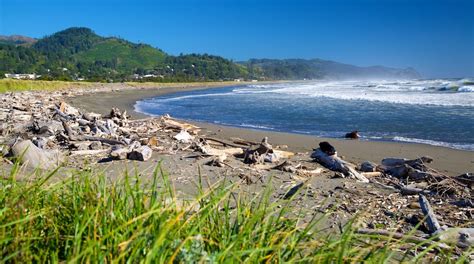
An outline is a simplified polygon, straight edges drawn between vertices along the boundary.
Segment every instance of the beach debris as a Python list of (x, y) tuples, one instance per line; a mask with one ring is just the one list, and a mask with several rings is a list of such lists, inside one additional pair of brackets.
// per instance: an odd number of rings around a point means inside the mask
[(407, 165), (411, 166), (415, 168), (426, 168), (426, 163), (430, 163), (433, 162), (433, 158), (426, 156), (424, 156), (416, 159), (412, 159), (396, 158), (385, 158), (381, 161), (382, 165), (391, 167), (396, 166)]
[(60, 164), (62, 160), (62, 154), (58, 151), (47, 151), (39, 148), (29, 140), (24, 140), (16, 143), (12, 146), (11, 151), (14, 158), (19, 159), (21, 163), (31, 168), (52, 169), (56, 167)]
[(146, 146), (141, 146), (139, 147), (134, 149), (128, 153), (127, 158), (131, 160), (146, 161), (150, 159), (152, 155), (152, 150), (150, 147)]
[(360, 136), (357, 130), (350, 132), (345, 134), (345, 138), (350, 139), (359, 139), (360, 137)]
[(31, 160), (27, 163), (36, 165), (44, 163), (41, 167), (50, 168), (53, 163), (57, 166), (58, 162), (47, 162), (50, 152), (59, 152), (73, 157), (90, 156), (98, 156), (98, 161), (102, 160), (104, 155), (108, 154), (110, 158), (119, 160), (128, 159), (142, 161), (150, 159), (153, 150), (165, 150), (164, 146), (158, 147), (157, 133), (161, 131), (167, 135), (166, 128), (170, 126), (187, 128), (197, 131), (196, 126), (172, 120), (169, 116), (162, 119), (154, 118), (130, 121), (126, 111), (113, 107), (108, 114), (103, 116), (96, 113), (81, 110), (67, 103), (65, 99), (69, 96), (74, 96), (86, 92), (80, 90), (72, 92), (48, 92), (46, 96), (38, 92), (27, 92), (3, 94), (0, 103), (0, 117), (6, 121), (1, 123), (1, 135), (6, 137), (0, 140), (0, 144), (10, 141), (14, 138), (20, 137), (32, 142), (24, 158)]
[(291, 163), (292, 162), (287, 160), (282, 163), (274, 167), (273, 168), (273, 169), (282, 171), (287, 172), (296, 173), (297, 171), (301, 166), (301, 164), (294, 165)]
[(453, 227), (455, 228), (450, 228), (441, 231), (437, 234), (440, 241), (447, 243), (455, 244), (457, 246), (461, 248), (467, 249), (471, 248), (474, 244), (474, 228), (459, 228)]
[(59, 110), (66, 115), (71, 116), (79, 116), (80, 114), (79, 110), (77, 108), (73, 107), (72, 106), (68, 104), (63, 101), (64, 102), (61, 102), (59, 106)]
[(110, 152), (110, 149), (99, 149), (95, 150), (83, 150), (71, 151), (70, 153), (70, 157), (79, 156), (93, 155), (92, 156), (103, 154)]
[(259, 143), (257, 142), (255, 142), (239, 138), (233, 137), (232, 137), (229, 139), (233, 141), (232, 142), (239, 145), (252, 146), (259, 145)]
[(203, 163), (206, 165), (210, 166), (214, 166), (221, 167), (228, 166), (232, 168), (234, 168), (231, 166), (224, 162), (227, 158), (227, 156), (226, 154), (222, 154), (222, 155), (207, 157), (209, 158), (205, 159)]
[(125, 160), (130, 152), (131, 150), (128, 148), (123, 147), (119, 146), (113, 146), (111, 151), (110, 153), (110, 157), (117, 160)]
[(426, 218), (425, 222), (427, 223), (428, 229), (431, 234), (434, 234), (442, 230), (440, 225), (433, 210), (432, 209), (429, 202), (424, 195), (420, 194), (419, 195), (419, 203), (422, 211)]
[(102, 143), (99, 141), (94, 141), (89, 144), (89, 148), (92, 150), (98, 150), (102, 149)]
[(426, 194), (430, 194), (430, 192), (431, 191), (420, 188), (419, 188), (415, 186), (406, 186), (399, 184), (395, 187), (397, 187), (402, 195), (409, 195)]
[[(431, 157), (424, 156), (416, 159), (390, 158), (386, 158), (382, 160), (382, 166), (379, 167), (385, 173), (393, 177), (397, 178), (406, 182), (411, 181), (417, 183), (423, 182), (427, 184), (422, 188), (423, 192), (435, 192), (441, 195), (447, 196), (454, 195), (462, 196), (465, 195), (471, 195), (472, 197), (473, 189), (469, 190), (471, 185), (467, 184), (461, 179), (457, 177), (451, 177), (441, 173), (431, 168), (426, 165), (434, 161)], [(407, 190), (403, 193), (410, 193), (417, 192), (416, 190)]]
[(359, 171), (364, 172), (375, 172), (377, 167), (377, 164), (374, 163), (369, 161), (364, 161), (366, 162), (361, 163), (359, 167)]
[(372, 172), (361, 172), (360, 174), (364, 176), (365, 177), (370, 178), (374, 177), (378, 177), (382, 176), (382, 172), (376, 171)]
[(254, 147), (251, 147), (245, 150), (244, 157), (244, 163), (249, 164), (262, 164), (266, 162), (268, 162), (272, 163), (276, 162), (280, 159), (274, 151), (272, 145), (268, 143), (268, 137), (264, 137), (258, 146)]
[(323, 170), (322, 168), (318, 168), (311, 170), (299, 163), (295, 165), (290, 161), (289, 160), (285, 160), (284, 162), (274, 167), (270, 168), (271, 169), (278, 170), (286, 172), (295, 173), (302, 176), (313, 176), (321, 173)]
[(193, 141), (194, 137), (189, 134), (186, 130), (181, 130), (178, 134), (173, 137), (175, 139), (182, 143), (191, 143)]
[(194, 150), (199, 152), (205, 155), (212, 156), (216, 156), (220, 157), (221, 160), (226, 160), (228, 155), (235, 156), (243, 154), (243, 149), (239, 148), (231, 148), (219, 149), (211, 147), (205, 139), (200, 139), (200, 141), (197, 141), (193, 142), (192, 147)]
[(114, 119), (112, 118), (117, 118), (117, 119), (126, 121), (129, 118), (126, 111), (122, 112), (119, 108), (113, 107), (110, 112), (109, 117), (109, 118)]
[(364, 183), (368, 183), (370, 181), (366, 177), (355, 170), (355, 165), (345, 161), (338, 157), (335, 148), (331, 146), (328, 142), (320, 142), (320, 148), (313, 150), (315, 151), (311, 154), (311, 158), (323, 166), (333, 171), (340, 172), (345, 176), (350, 176), (355, 178)]
[(331, 156), (333, 155), (337, 155), (336, 149), (328, 142), (324, 142), (326, 141), (318, 143), (320, 147), (319, 149), (324, 153), (327, 155)]
[(441, 226), (427, 198), (423, 194), (419, 194), (419, 203), (422, 211), (425, 217), (425, 222), (428, 228), (428, 230), (431, 236), (434, 236), (438, 239), (443, 242), (447, 242), (454, 243), (458, 246), (462, 248), (466, 248), (471, 247), (474, 243), (474, 228), (449, 228), (446, 226)]
[(247, 145), (245, 144), (233, 143), (220, 139), (209, 137), (204, 137), (202, 138), (208, 142), (215, 142), (225, 147), (243, 148)]
[(299, 169), (296, 171), (298, 175), (306, 177), (310, 177), (321, 174), (324, 170), (321, 168), (311, 169), (313, 170), (308, 169), (303, 166), (301, 169)]
[(453, 178), (457, 181), (466, 185), (467, 186), (472, 189), (474, 186), (474, 173), (466, 173), (459, 175)]
[(180, 131), (184, 130), (191, 134), (196, 135), (200, 132), (200, 128), (194, 125), (187, 123), (183, 122), (179, 122), (173, 119), (168, 115), (165, 115), (161, 117), (161, 122), (165, 125), (165, 129), (170, 129), (178, 131)]
[(274, 154), (280, 159), (288, 159), (294, 156), (295, 154), (294, 152), (286, 151), (277, 149), (273, 149)]
[(150, 138), (146, 138), (146, 145), (147, 145), (151, 147), (157, 147), (159, 145), (159, 141), (157, 137), (155, 136), (151, 136)]
[(121, 160), (127, 159), (132, 160), (142, 161), (146, 161), (150, 159), (152, 155), (153, 150), (148, 146), (144, 145), (141, 145), (139, 141), (134, 141), (129, 145), (124, 147), (122, 146), (115, 146), (117, 145), (112, 146), (112, 148), (110, 152), (110, 156), (112, 159)]

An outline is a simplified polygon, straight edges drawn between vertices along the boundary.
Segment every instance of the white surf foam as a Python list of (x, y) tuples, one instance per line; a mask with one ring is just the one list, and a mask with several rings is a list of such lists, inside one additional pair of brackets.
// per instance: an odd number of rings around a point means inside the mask
[(450, 143), (438, 141), (424, 139), (412, 138), (396, 136), (392, 139), (395, 141), (404, 142), (415, 143), (439, 146), (457, 149), (470, 150), (474, 150), (474, 144), (472, 144)]
[(206, 93), (204, 94), (195, 94), (179, 96), (175, 97), (165, 98), (161, 98), (151, 99), (150, 101), (155, 103), (164, 102), (177, 101), (185, 99), (197, 98), (204, 97), (211, 97), (226, 96), (230, 96), (234, 94), (232, 93)]
[(157, 115), (150, 113), (147, 111), (143, 109), (146, 104), (146, 102), (142, 101), (137, 101), (134, 105), (134, 111), (139, 113), (155, 117), (160, 115)]
[(260, 129), (267, 130), (274, 130), (274, 128), (266, 126), (260, 125), (256, 125), (244, 123), (241, 123), (240, 126), (250, 128)]
[(384, 102), (402, 104), (425, 105), (456, 106), (474, 106), (474, 93), (469, 93), (474, 90), (474, 86), (459, 86), (459, 81), (433, 80), (424, 80), (426, 81), (394, 82), (355, 82), (351, 81), (331, 82), (293, 83), (286, 84), (252, 85), (246, 87), (233, 89), (233, 93), (238, 94), (255, 94), (274, 93), (293, 96), (312, 97), (316, 98), (321, 97), (345, 100), (360, 100)]
[(459, 92), (474, 92), (474, 86), (463, 86), (459, 88), (456, 90)]

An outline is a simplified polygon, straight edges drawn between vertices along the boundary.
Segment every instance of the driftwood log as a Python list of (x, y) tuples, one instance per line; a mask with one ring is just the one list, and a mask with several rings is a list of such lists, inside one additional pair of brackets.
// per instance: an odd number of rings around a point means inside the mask
[(201, 129), (198, 127), (194, 125), (188, 123), (180, 122), (174, 120), (169, 117), (165, 116), (163, 117), (162, 118), (162, 122), (165, 126), (165, 128), (179, 131), (184, 130), (190, 133), (195, 135), (199, 133)]
[(368, 183), (370, 181), (366, 177), (358, 172), (354, 169), (355, 165), (345, 161), (338, 157), (337, 154), (329, 155), (319, 148), (312, 153), (311, 157), (317, 162), (323, 166), (333, 171), (341, 172), (346, 176), (351, 176), (355, 178), (364, 183)]
[(230, 139), (236, 144), (250, 146), (259, 145), (259, 143), (258, 142), (254, 142), (252, 141), (246, 140), (239, 138), (231, 137)]
[(71, 151), (70, 154), (71, 157), (76, 156), (94, 155), (97, 155), (106, 153), (110, 152), (110, 149), (98, 149), (96, 150), (83, 150)]
[(62, 156), (59, 151), (54, 152), (50, 152), (39, 148), (35, 145), (29, 140), (25, 140), (16, 143), (12, 146), (11, 150), (14, 157), (20, 160), (22, 164), (32, 168), (49, 169), (53, 169), (60, 165), (62, 161)]
[(208, 141), (213, 141), (221, 144), (225, 147), (227, 146), (237, 148), (244, 148), (245, 146), (232, 143), (222, 140), (210, 137), (205, 137), (202, 139), (204, 139)]
[(432, 208), (427, 199), (423, 194), (419, 194), (419, 202), (422, 211), (425, 216), (428, 229), (431, 234), (434, 234), (442, 230), (440, 225)]

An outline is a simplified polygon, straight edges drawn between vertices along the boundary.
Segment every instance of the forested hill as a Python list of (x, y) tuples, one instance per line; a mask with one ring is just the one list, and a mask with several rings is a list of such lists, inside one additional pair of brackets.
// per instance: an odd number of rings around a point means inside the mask
[(381, 75), (385, 78), (418, 78), (416, 71), (410, 69), (404, 70), (394, 69), (377, 66), (366, 68), (320, 60), (251, 60), (240, 63), (235, 63), (222, 57), (205, 54), (192, 54), (176, 56), (170, 55), (159, 49), (146, 44), (138, 44), (116, 37), (101, 37), (88, 28), (75, 27), (64, 30), (37, 40), (32, 38), (20, 36), (0, 36), (0, 79), (6, 73), (37, 73), (44, 79), (107, 81), (123, 81), (136, 80), (159, 81), (210, 81), (244, 79), (272, 80), (281, 79), (320, 79), (324, 78), (335, 79), (372, 77), (376, 75)]
[(239, 65), (218, 56), (192, 54), (180, 56), (171, 56), (161, 50), (145, 44), (138, 44), (114, 37), (101, 37), (88, 28), (70, 28), (38, 40), (30, 46), (18, 45), (12, 45), (12, 43), (0, 42), (0, 74), (9, 73), (36, 73), (47, 79), (81, 79), (97, 81), (122, 81), (142, 79), (161, 81), (180, 81), (227, 80), (246, 77), (247, 73), (245, 66)]

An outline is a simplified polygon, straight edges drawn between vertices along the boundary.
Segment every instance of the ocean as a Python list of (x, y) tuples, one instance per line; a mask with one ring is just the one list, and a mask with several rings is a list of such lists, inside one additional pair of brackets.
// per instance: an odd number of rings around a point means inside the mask
[(393, 141), (420, 143), (474, 151), (474, 82), (470, 80), (437, 79), (433, 80), (387, 81), (310, 81), (272, 84), (256, 84), (177, 93), (145, 99), (137, 102), (134, 108), (140, 112), (152, 115), (161, 115), (167, 113), (176, 118), (247, 128), (294, 133), (337, 138), (343, 137), (347, 132), (358, 130), (364, 140)]

